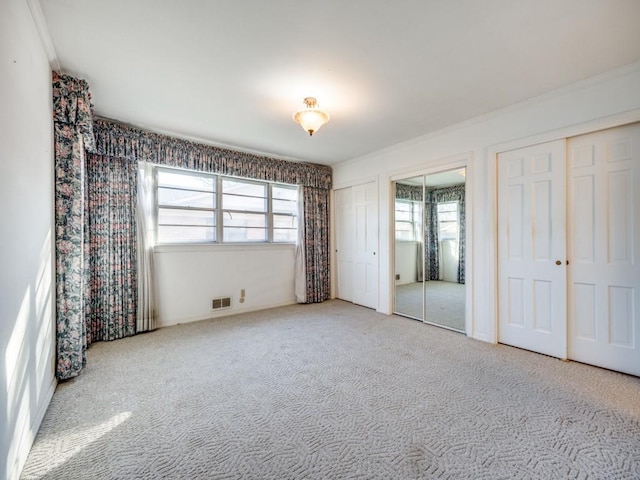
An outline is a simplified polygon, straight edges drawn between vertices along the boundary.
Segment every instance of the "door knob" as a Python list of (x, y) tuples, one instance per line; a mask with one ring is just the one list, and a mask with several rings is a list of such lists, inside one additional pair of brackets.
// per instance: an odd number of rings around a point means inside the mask
[(555, 265), (560, 265), (563, 263), (559, 260), (558, 259), (555, 263), (557, 264)]

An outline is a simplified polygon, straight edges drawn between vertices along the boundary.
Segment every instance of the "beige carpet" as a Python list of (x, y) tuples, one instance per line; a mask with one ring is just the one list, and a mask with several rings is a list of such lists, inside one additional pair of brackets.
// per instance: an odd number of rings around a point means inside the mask
[[(426, 285), (426, 318), (428, 322), (454, 329), (461, 332), (465, 332), (465, 284), (442, 281), (427, 281)], [(419, 319), (423, 318), (423, 283), (419, 282), (396, 286), (395, 300), (396, 304), (395, 312)]]
[(88, 350), (88, 368), (76, 379), (59, 385), (22, 475), (24, 479), (397, 479), (426, 478), (451, 479), (640, 479), (640, 379), (576, 363), (569, 363), (509, 347), (485, 344), (456, 333), (396, 316), (387, 316), (337, 300), (317, 305), (301, 305), (183, 325), (109, 343), (97, 343)]

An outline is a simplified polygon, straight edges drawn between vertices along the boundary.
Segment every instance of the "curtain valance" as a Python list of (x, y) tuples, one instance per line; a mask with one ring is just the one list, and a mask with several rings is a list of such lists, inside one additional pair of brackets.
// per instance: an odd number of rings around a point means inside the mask
[(427, 196), (428, 200), (434, 202), (438, 203), (451, 202), (458, 201), (456, 202), (464, 201), (465, 193), (465, 185), (463, 184), (461, 185), (457, 185), (432, 189), (427, 190), (428, 195)]
[(106, 156), (130, 158), (157, 164), (194, 170), (282, 183), (292, 184), (330, 190), (332, 185), (332, 167), (315, 164), (294, 162), (226, 149), (146, 131), (127, 125), (104, 119), (95, 119), (93, 128), (96, 139), (96, 153)]
[(396, 191), (395, 198), (398, 199), (416, 201), (422, 201), (423, 195), (423, 187), (421, 186), (408, 185), (399, 183), (395, 183)]
[(88, 83), (82, 79), (78, 79), (68, 75), (63, 75), (53, 72), (52, 77), (53, 115), (54, 124), (61, 130), (66, 129), (74, 135), (78, 135), (82, 136), (84, 149), (90, 152), (95, 151), (95, 143), (93, 129), (93, 120), (90, 99), (91, 101), (91, 97)]

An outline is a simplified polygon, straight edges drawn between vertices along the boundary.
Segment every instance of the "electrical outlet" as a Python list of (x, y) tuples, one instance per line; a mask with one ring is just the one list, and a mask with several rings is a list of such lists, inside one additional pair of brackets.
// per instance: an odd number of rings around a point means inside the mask
[(396, 280), (400, 280), (400, 274), (396, 274), (395, 277)]
[(245, 289), (241, 289), (241, 295), (240, 293), (239, 303), (244, 303), (245, 301)]

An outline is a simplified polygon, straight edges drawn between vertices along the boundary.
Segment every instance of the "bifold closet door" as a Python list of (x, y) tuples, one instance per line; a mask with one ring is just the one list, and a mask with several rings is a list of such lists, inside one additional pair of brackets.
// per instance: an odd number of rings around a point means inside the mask
[(378, 213), (377, 208), (378, 198), (376, 181), (352, 187), (355, 214), (354, 279), (353, 302), (367, 307), (376, 309), (378, 305)]
[(375, 309), (378, 305), (378, 225), (377, 202), (377, 182), (371, 182), (352, 187), (336, 190), (334, 194), (335, 205), (334, 209), (336, 230), (335, 241), (335, 251), (337, 274), (337, 286), (336, 293), (338, 298)]
[(565, 141), (561, 140), (498, 154), (498, 342), (566, 359), (566, 307), (565, 166)]
[(579, 361), (640, 376), (640, 320), (638, 313), (640, 302), (640, 123), (571, 138), (568, 143), (568, 239), (571, 265), (569, 269), (568, 348), (569, 358)]

